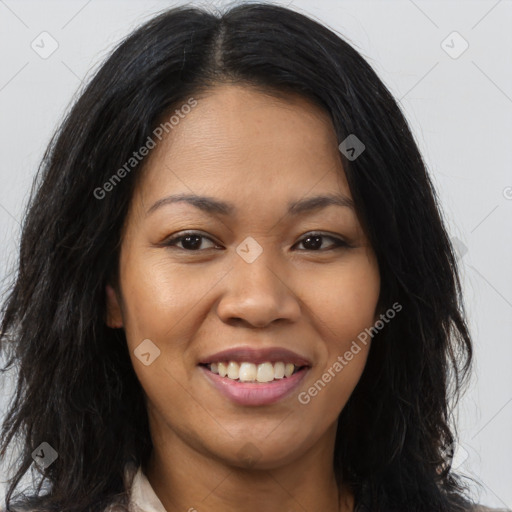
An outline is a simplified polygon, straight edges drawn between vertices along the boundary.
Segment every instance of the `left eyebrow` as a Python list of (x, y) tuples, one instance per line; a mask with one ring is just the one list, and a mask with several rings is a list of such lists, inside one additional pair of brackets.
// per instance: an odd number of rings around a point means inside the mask
[[(168, 196), (160, 199), (151, 206), (146, 213), (146, 216), (165, 205), (181, 202), (189, 204), (209, 214), (227, 216), (236, 213), (236, 207), (232, 204), (210, 197), (191, 194), (178, 194)], [(288, 214), (295, 216), (325, 208), (332, 205), (348, 208), (354, 210), (354, 202), (348, 197), (343, 195), (333, 194), (314, 196), (288, 203)]]
[(329, 194), (327, 195), (315, 196), (289, 203), (288, 208), (288, 213), (292, 215), (297, 215), (322, 209), (332, 205), (348, 208), (354, 210), (354, 202), (348, 197), (343, 195), (333, 194)]

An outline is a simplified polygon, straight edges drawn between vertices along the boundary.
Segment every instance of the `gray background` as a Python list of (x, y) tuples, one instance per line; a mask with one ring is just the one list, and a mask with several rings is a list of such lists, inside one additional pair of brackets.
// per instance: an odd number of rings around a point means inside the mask
[[(512, 6), (510, 0), (470, 1), (395, 1), (297, 0), (280, 2), (312, 16), (344, 36), (364, 55), (402, 105), (431, 173), (443, 206), (444, 215), (460, 253), (466, 305), (475, 346), (476, 370), (472, 383), (458, 409), (457, 423), (461, 444), (454, 461), (459, 471), (477, 479), (482, 487), (472, 486), (474, 494), (485, 505), (512, 508), (512, 334), (512, 273), (511, 268), (512, 220), (512, 58)], [(50, 137), (84, 81), (88, 79), (117, 41), (156, 12), (181, 2), (157, 1), (104, 1), (98, 0), (36, 1), (0, 0), (0, 182), (0, 278), (7, 278), (16, 261), (21, 218), (35, 171)], [(31, 43), (42, 45), (40, 33), (47, 31), (58, 44), (57, 50), (44, 60), (31, 48)], [(10, 393), (7, 380), (0, 396), (0, 406), (4, 412)], [(458, 56), (466, 40), (470, 47)], [(44, 48), (50, 48), (51, 41), (46, 38)], [(463, 39), (450, 35), (456, 30)], [(228, 3), (219, 1), (212, 4), (222, 6)], [(0, 481), (6, 478), (0, 468)]]

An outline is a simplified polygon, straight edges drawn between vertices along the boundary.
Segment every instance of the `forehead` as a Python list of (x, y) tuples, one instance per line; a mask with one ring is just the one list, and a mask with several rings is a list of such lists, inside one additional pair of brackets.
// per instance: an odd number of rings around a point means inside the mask
[(137, 191), (147, 206), (167, 193), (177, 192), (220, 196), (247, 204), (253, 201), (280, 201), (284, 194), (294, 199), (302, 197), (310, 192), (341, 192), (350, 196), (339, 153), (336, 135), (329, 114), (312, 102), (296, 94), (277, 98), (248, 86), (232, 85), (220, 85), (195, 98), (197, 105), (180, 116), (179, 120), (150, 154)]

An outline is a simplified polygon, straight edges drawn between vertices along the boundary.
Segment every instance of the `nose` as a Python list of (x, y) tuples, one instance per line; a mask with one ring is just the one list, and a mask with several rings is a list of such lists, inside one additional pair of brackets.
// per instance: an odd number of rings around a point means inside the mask
[(287, 275), (275, 265), (271, 265), (270, 260), (264, 256), (265, 250), (254, 262), (248, 263), (241, 258), (235, 261), (234, 267), (223, 280), (224, 286), (224, 292), (217, 306), (217, 314), (222, 321), (230, 324), (243, 323), (252, 327), (261, 328), (277, 321), (292, 323), (299, 320), (301, 313), (301, 304)]

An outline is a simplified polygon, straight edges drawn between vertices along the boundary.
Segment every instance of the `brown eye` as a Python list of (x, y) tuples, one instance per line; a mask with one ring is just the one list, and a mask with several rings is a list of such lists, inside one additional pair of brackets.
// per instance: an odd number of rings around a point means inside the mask
[[(187, 232), (169, 239), (163, 244), (167, 247), (175, 247), (182, 250), (190, 252), (203, 250), (218, 247), (212, 239), (198, 232)], [(342, 248), (350, 248), (349, 244), (340, 238), (320, 233), (310, 233), (299, 242), (307, 251), (322, 252)], [(322, 248), (326, 239), (333, 241), (330, 247)], [(203, 247), (205, 239), (214, 245), (210, 247)]]
[[(211, 239), (199, 233), (191, 232), (190, 232), (174, 237), (165, 242), (164, 245), (168, 247), (172, 247), (176, 246), (178, 247), (176, 248), (188, 251), (198, 251), (201, 247), (204, 240), (208, 240), (213, 243), (214, 243)], [(182, 243), (182, 248), (176, 245)], [(212, 248), (211, 246), (206, 248)]]
[[(348, 243), (339, 238), (319, 233), (310, 233), (300, 241), (299, 244), (303, 244), (306, 249), (307, 250), (320, 252), (318, 251), (320, 248), (320, 251), (331, 250), (339, 248), (346, 248), (350, 247)], [(333, 246), (327, 248), (321, 249), (322, 244), (325, 239), (329, 239), (335, 242), (334, 243)]]

